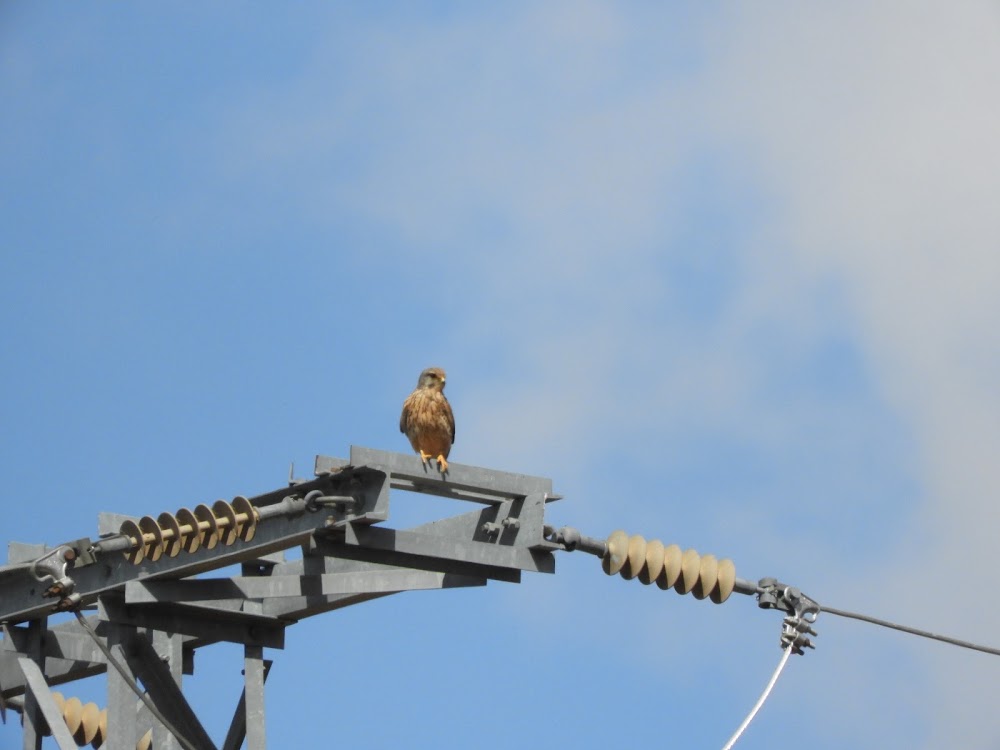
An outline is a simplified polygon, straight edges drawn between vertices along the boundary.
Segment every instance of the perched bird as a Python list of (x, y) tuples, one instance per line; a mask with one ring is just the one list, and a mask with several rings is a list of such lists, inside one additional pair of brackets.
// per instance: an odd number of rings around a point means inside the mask
[(420, 454), (422, 461), (426, 464), (429, 458), (437, 458), (439, 472), (443, 474), (448, 470), (447, 458), (455, 437), (455, 421), (451, 407), (443, 392), (446, 380), (445, 372), (441, 368), (431, 367), (421, 372), (416, 389), (410, 394), (404, 402), (400, 419), (400, 431), (407, 436), (413, 449)]

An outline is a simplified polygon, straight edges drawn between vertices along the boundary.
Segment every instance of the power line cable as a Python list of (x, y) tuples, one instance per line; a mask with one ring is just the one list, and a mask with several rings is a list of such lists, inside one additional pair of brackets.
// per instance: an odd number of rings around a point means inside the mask
[[(880, 626), (961, 647), (989, 654), (1000, 656), (1000, 649), (986, 646), (908, 626), (856, 612), (820, 605), (818, 611), (867, 622)], [(786, 664), (789, 657), (794, 650), (789, 643), (785, 648), (778, 666), (754, 707), (723, 748), (723, 750), (731, 750), (764, 704)]]
[(777, 667), (766, 686), (760, 697), (747, 716), (727, 742), (722, 750), (730, 750), (740, 738), (753, 719), (759, 711), (769, 696), (776, 682), (784, 668), (793, 650), (791, 646), (786, 646)]
[(821, 611), (847, 618), (868, 622), (873, 624), (930, 639), (936, 640), (953, 645), (994, 655), (1000, 656), (1000, 649), (977, 644), (967, 641), (900, 624), (863, 614), (821, 605)]

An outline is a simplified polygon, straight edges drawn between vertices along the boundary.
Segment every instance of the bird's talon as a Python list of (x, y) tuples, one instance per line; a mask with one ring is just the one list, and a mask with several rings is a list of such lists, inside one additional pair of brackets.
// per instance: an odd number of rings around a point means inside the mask
[(447, 473), (448, 469), (448, 465), (447, 461), (443, 455), (438, 455), (437, 459), (439, 470), (441, 474)]

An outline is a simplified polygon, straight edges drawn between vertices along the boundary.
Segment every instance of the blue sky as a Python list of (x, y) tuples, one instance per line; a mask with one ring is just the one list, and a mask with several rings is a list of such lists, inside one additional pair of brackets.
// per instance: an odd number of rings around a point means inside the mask
[[(998, 525), (1000, 239), (1000, 13), (994, 3), (907, 3), (671, 8), (641, 3), (342, 5), (300, 2), (290, 9), (231, 3), (110, 6), (13, 2), (0, 7), (0, 320), (4, 333), (1, 469), (9, 491), (1, 541), (59, 542), (95, 534), (99, 510), (142, 515), (282, 486), (291, 460), (306, 474), (315, 454), (346, 456), (350, 444), (408, 451), (397, 429), (399, 406), (425, 365), (445, 366), (458, 423), (454, 461), (551, 477), (564, 497), (550, 519), (601, 537), (618, 528), (734, 559), (741, 577), (778, 576), (826, 603), (997, 645), (1000, 611), (986, 592)], [(406, 593), (295, 625), (268, 681), (268, 731), (272, 746), (532, 747), (554, 740), (581, 747), (651, 744), (720, 747), (751, 706), (778, 659), (779, 618), (741, 597), (719, 607), (604, 576), (593, 557), (562, 556), (556, 574), (476, 590)], [(740, 747), (996, 746), (1000, 730), (992, 699), (1000, 666), (990, 659), (823, 615), (817, 650), (793, 661)], [(219, 740), (240, 688), (238, 649), (202, 649), (189, 697)], [(19, 730), (0, 726), (0, 746), (17, 745)], [(102, 685), (92, 679), (79, 692), (98, 701)]]

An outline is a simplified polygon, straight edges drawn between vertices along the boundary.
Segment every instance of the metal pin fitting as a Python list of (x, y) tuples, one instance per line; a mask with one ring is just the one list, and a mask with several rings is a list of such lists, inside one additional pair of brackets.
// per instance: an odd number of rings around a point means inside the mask
[(557, 529), (547, 524), (544, 528), (544, 535), (551, 542), (562, 545), (568, 551), (574, 551), (579, 550), (603, 558), (607, 552), (607, 541), (582, 535), (578, 529), (565, 526)]
[(70, 611), (76, 609), (82, 601), (82, 597), (80, 593), (74, 592), (66, 596), (64, 596), (55, 607), (56, 611)]
[(352, 509), (358, 505), (358, 499), (352, 496), (337, 496), (325, 495), (319, 490), (313, 490), (305, 496), (306, 507), (310, 512), (315, 512), (323, 508), (333, 507), (343, 509)]

